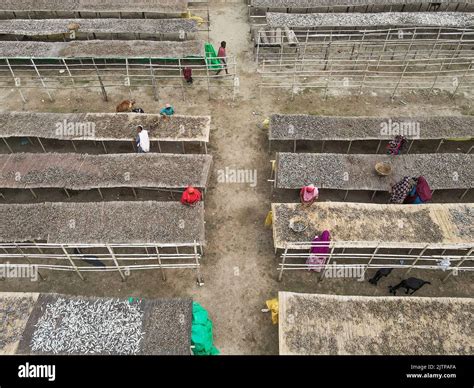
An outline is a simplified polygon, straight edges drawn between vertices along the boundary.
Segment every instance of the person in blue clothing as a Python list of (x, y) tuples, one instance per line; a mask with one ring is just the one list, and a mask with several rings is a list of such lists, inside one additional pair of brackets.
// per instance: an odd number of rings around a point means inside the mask
[(168, 103), (167, 103), (164, 108), (160, 110), (160, 114), (164, 119), (168, 118), (174, 114), (174, 108)]

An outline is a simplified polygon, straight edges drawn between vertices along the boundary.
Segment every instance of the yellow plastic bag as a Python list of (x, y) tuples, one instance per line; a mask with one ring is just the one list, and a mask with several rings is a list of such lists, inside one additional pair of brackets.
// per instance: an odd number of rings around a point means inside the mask
[(204, 19), (198, 16), (192, 15), (190, 11), (189, 10), (185, 13), (182, 13), (181, 15), (181, 19), (182, 18), (194, 20), (200, 25), (204, 23), (205, 21)]
[(273, 216), (272, 211), (269, 211), (265, 219), (265, 227), (271, 227), (273, 223)]
[(264, 129), (268, 129), (270, 124), (270, 120), (271, 119), (267, 118), (262, 122), (262, 128)]
[(279, 306), (278, 299), (276, 298), (269, 300), (266, 301), (267, 308), (271, 310), (272, 323), (277, 325), (278, 321)]

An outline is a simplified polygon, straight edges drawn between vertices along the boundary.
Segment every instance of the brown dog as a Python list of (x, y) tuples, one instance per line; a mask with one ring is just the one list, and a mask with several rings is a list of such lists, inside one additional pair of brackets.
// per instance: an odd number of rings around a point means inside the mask
[(116, 112), (131, 112), (135, 103), (135, 101), (133, 100), (123, 100), (116, 108)]

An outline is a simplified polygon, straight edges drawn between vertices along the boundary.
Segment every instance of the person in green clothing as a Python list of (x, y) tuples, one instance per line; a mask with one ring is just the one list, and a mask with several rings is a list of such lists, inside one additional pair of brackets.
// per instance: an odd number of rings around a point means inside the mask
[(174, 113), (174, 108), (168, 103), (167, 103), (164, 108), (163, 107), (160, 111), (160, 115), (165, 119), (173, 115)]

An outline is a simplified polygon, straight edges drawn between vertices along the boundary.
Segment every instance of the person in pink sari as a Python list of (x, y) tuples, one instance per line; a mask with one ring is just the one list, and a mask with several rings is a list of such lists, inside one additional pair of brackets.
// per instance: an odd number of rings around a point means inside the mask
[(317, 188), (312, 184), (305, 186), (300, 190), (300, 199), (301, 203), (305, 206), (309, 206), (317, 200), (319, 196), (319, 192)]
[(330, 244), (330, 233), (328, 230), (324, 230), (321, 236), (317, 236), (313, 239), (310, 251), (310, 255), (305, 263), (310, 266), (309, 271), (321, 272), (326, 262), (327, 258), (324, 254), (328, 254), (330, 250), (329, 246)]

